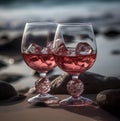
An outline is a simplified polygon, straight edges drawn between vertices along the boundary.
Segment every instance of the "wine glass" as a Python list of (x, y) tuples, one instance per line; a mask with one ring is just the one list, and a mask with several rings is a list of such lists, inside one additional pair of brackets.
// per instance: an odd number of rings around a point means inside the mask
[(23, 35), (21, 46), (21, 50), (23, 57), (24, 60), (29, 67), (36, 71), (40, 74), (40, 79), (39, 79), (35, 82), (35, 86), (36, 90), (39, 94), (29, 99), (28, 100), (29, 103), (43, 102), (48, 104), (57, 103), (59, 100), (59, 98), (55, 96), (48, 94), (48, 93), (50, 90), (51, 85), (49, 80), (48, 77), (46, 77), (47, 72), (57, 66), (56, 65), (53, 54), (53, 45), (54, 35), (57, 27), (57, 23), (51, 23), (47, 22), (43, 23), (39, 22), (34, 22), (36, 23), (26, 23)]
[(80, 73), (84, 72), (90, 68), (91, 68), (94, 63), (96, 59), (97, 50), (95, 38), (92, 25), (89, 23), (60, 23), (62, 24), (58, 24), (54, 40), (53, 49), (54, 47), (54, 55), (56, 63), (60, 69), (61, 68), (64, 71), (68, 73), (72, 76), (72, 80), (71, 80), (67, 83), (67, 87), (68, 93), (72, 96), (68, 98), (61, 101), (60, 100), (60, 105), (65, 106), (82, 106), (89, 105), (93, 103), (93, 101), (87, 98), (81, 96), (81, 95), (84, 90), (84, 86), (82, 82), (78, 77), (79, 77)]

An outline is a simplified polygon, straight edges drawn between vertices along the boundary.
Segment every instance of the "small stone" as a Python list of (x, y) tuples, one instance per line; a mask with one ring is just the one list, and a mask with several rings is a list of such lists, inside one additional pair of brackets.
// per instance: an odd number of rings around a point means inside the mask
[(120, 35), (120, 31), (119, 30), (113, 29), (112, 28), (110, 29), (105, 31), (104, 34), (106, 37), (116, 37)]
[(120, 50), (115, 50), (111, 51), (111, 54), (116, 55), (120, 55)]
[(10, 42), (9, 36), (7, 34), (3, 34), (0, 38), (0, 46), (7, 44)]
[(0, 74), (0, 80), (4, 81), (9, 83), (17, 81), (23, 77), (22, 75), (17, 74), (3, 73), (4, 74)]
[(17, 91), (15, 90), (13, 86), (3, 81), (0, 81), (0, 101), (6, 100), (10, 100), (9, 99), (14, 97), (18, 95)]
[(120, 116), (120, 89), (108, 89), (110, 90), (105, 90), (100, 92), (100, 93), (97, 94), (96, 98), (96, 102), (97, 102), (99, 106), (113, 114), (118, 115), (116, 116)]
[(6, 67), (7, 66), (4, 62), (0, 60), (0, 68)]
[(100, 106), (104, 107), (108, 107), (106, 106), (111, 107), (109, 106), (114, 107), (119, 107), (120, 109), (120, 89), (108, 89), (110, 90), (105, 90), (100, 92), (100, 93), (97, 94), (96, 100)]
[(94, 30), (94, 34), (97, 35), (99, 34), (99, 30), (95, 29)]

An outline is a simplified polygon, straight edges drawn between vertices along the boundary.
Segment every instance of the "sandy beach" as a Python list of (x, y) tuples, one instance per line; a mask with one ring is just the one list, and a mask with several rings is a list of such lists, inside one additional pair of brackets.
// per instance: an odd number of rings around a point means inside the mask
[[(89, 107), (67, 108), (63, 108), (57, 105), (55, 106), (49, 106), (49, 107), (43, 104), (35, 105), (31, 105), (27, 103), (27, 99), (23, 101), (22, 102), (11, 105), (4, 106), (0, 106), (0, 120), (3, 121), (21, 121), (19, 120), (26, 121), (26, 120), (33, 121), (41, 120), (44, 121), (50, 121), (48, 120), (57, 121), (55, 120), (62, 121), (76, 121), (80, 120), (84, 121), (88, 120), (86, 121), (118, 121), (120, 120), (116, 118), (105, 111), (96, 106)], [(66, 98), (64, 97), (68, 97), (64, 95), (58, 95), (61, 99)]]

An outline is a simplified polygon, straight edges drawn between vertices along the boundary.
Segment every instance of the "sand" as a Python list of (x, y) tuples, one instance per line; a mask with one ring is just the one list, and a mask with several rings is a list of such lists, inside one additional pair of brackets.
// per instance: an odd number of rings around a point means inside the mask
[[(107, 112), (101, 109), (97, 106), (91, 106), (81, 107), (65, 108), (61, 107), (58, 105), (54, 106), (50, 106), (42, 105), (42, 104), (38, 106), (39, 105), (32, 105), (27, 103), (27, 97), (24, 101), (17, 103), (15, 103), (11, 105), (1, 105), (0, 108), (0, 121), (118, 121), (120, 120), (116, 118)], [(66, 95), (60, 95), (58, 96), (62, 99), (66, 97)]]

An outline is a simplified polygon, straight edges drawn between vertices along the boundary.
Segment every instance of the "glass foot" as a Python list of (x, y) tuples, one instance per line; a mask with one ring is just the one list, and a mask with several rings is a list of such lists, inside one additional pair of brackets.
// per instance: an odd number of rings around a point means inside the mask
[(93, 101), (87, 98), (81, 96), (77, 98), (73, 98), (72, 96), (70, 97), (65, 99), (59, 102), (61, 106), (69, 107), (72, 106), (78, 107), (79, 106), (85, 106), (90, 105), (94, 102)]
[(43, 102), (47, 104), (55, 104), (59, 102), (59, 98), (55, 96), (48, 94), (43, 94), (45, 95), (39, 94), (33, 97), (28, 99), (28, 103), (33, 104), (31, 103), (36, 103)]

